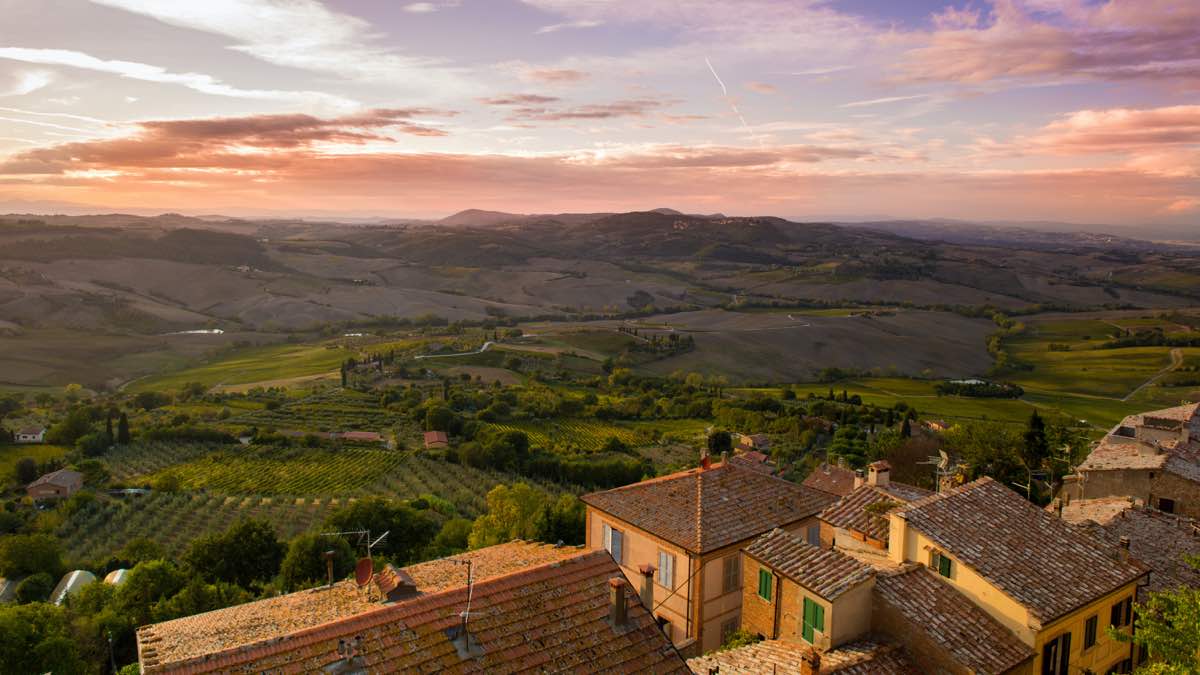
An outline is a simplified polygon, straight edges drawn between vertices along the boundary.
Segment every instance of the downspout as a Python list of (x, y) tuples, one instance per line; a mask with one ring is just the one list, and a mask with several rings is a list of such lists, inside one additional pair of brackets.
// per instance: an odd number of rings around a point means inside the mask
[(772, 630), (772, 639), (779, 639), (782, 605), (782, 576), (774, 573), (775, 581), (775, 603)]

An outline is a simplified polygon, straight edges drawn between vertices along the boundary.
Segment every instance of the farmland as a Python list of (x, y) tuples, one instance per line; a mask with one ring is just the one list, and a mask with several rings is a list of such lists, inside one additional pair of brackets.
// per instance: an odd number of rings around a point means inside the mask
[(702, 420), (665, 420), (609, 423), (586, 419), (565, 419), (541, 423), (519, 422), (490, 425), (505, 430), (518, 430), (526, 433), (533, 445), (548, 448), (555, 448), (568, 453), (579, 452), (590, 453), (600, 451), (609, 438), (615, 438), (630, 447), (638, 447), (669, 443), (683, 443), (699, 445), (709, 424)]
[(292, 344), (242, 348), (205, 364), (164, 375), (148, 377), (134, 382), (128, 388), (132, 392), (178, 389), (191, 382), (197, 382), (208, 387), (252, 383), (321, 374), (337, 370), (341, 362), (356, 353), (337, 344), (319, 343), (298, 345)]

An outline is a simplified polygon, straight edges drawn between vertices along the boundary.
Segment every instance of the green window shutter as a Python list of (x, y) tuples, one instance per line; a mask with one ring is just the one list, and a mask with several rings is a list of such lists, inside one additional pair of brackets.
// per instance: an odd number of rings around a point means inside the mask
[(803, 601), (802, 626), (802, 631), (801, 635), (803, 639), (811, 644), (814, 640), (816, 631), (824, 632), (825, 628), (824, 615), (824, 607), (809, 598), (805, 597)]
[(951, 559), (942, 555), (938, 555), (938, 563), (939, 573), (944, 577), (949, 578), (951, 575)]
[(772, 574), (765, 569), (759, 569), (759, 582), (758, 595), (765, 600), (771, 601), (772, 591)]

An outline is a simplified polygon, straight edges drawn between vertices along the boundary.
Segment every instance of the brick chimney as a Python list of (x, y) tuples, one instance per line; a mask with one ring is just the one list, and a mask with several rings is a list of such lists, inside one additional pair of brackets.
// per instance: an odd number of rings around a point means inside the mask
[(853, 487), (857, 489), (863, 486), (866, 482), (863, 470), (859, 469), (855, 471), (855, 475)]
[(1130, 540), (1128, 536), (1120, 536), (1118, 554), (1120, 561), (1125, 562), (1129, 560), (1130, 556)]
[(868, 472), (867, 483), (873, 486), (884, 487), (889, 486), (890, 480), (890, 464), (885, 460), (879, 460), (868, 465)]
[(814, 647), (807, 647), (801, 655), (800, 662), (800, 675), (819, 675), (821, 666), (821, 657)]
[(711, 466), (711, 461), (707, 447), (701, 451), (701, 466), (702, 470), (708, 470)]
[(326, 562), (328, 585), (332, 587), (334, 580), (334, 559), (336, 554), (334, 550), (329, 550), (324, 553), (324, 558)]
[(610, 622), (614, 628), (621, 628), (626, 626), (628, 622), (628, 611), (626, 591), (627, 583), (623, 577), (614, 577), (609, 579), (610, 593)]
[(643, 577), (639, 595), (642, 603), (648, 611), (652, 612), (654, 607), (653, 596), (653, 579), (656, 569), (653, 565), (647, 563), (639, 566), (639, 571)]

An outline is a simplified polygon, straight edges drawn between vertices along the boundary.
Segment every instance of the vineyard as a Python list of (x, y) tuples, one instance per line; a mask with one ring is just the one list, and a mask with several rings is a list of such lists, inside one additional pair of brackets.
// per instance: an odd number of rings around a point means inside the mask
[(181, 490), (203, 490), (213, 493), (338, 497), (376, 495), (408, 499), (431, 494), (448, 501), (465, 517), (474, 517), (484, 510), (486, 492), (499, 483), (532, 482), (548, 492), (559, 493), (566, 488), (550, 483), (539, 483), (514, 475), (451, 464), (410, 453), (375, 449), (349, 448), (339, 450), (306, 448), (278, 448), (270, 446), (208, 446), (201, 444), (150, 443), (133, 445), (114, 450), (107, 458), (115, 480), (130, 485), (155, 484), (166, 476), (175, 477)]
[(526, 433), (530, 440), (531, 445), (571, 453), (578, 452), (591, 453), (600, 451), (608, 440), (614, 437), (631, 447), (694, 441), (704, 434), (708, 422), (701, 420), (665, 420), (630, 422), (606, 422), (588, 419), (570, 419), (539, 423), (526, 422), (498, 423), (490, 425), (503, 430), (518, 430)]
[(323, 522), (330, 511), (344, 504), (345, 500), (313, 498), (292, 498), (174, 493), (155, 493), (149, 495), (97, 501), (84, 507), (62, 523), (54, 535), (64, 543), (68, 559), (82, 561), (100, 560), (115, 554), (130, 541), (137, 538), (150, 538), (171, 555), (178, 555), (195, 539), (205, 534), (223, 531), (243, 516), (264, 519), (275, 525), (280, 536), (286, 539), (315, 528)]

